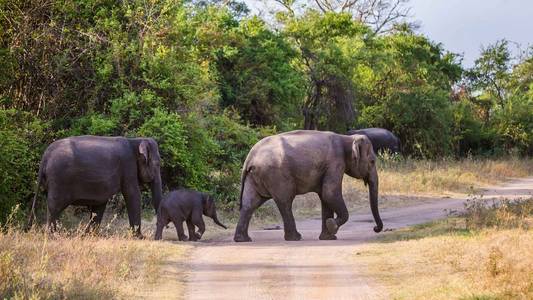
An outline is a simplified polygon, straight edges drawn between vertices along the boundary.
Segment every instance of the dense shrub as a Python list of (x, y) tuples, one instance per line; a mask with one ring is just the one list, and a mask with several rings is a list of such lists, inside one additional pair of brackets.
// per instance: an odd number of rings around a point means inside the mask
[(41, 122), (30, 114), (16, 111), (17, 110), (0, 110), (0, 223), (4, 223), (16, 206), (19, 205), (20, 209), (16, 211), (15, 218), (20, 218), (22, 213), (27, 206), (27, 204), (33, 194), (40, 158), (46, 126)]
[[(0, 93), (2, 157), (0, 191), (7, 200), (1, 203), (0, 212), (4, 219), (14, 204), (27, 200), (34, 184), (39, 156), (50, 141), (66, 136), (88, 134), (100, 135), (151, 136), (160, 142), (163, 165), (163, 179), (168, 188), (189, 187), (212, 192), (226, 203), (232, 203), (238, 193), (240, 167), (250, 147), (263, 136), (277, 132), (303, 128), (343, 132), (352, 127), (384, 127), (394, 132), (402, 141), (404, 154), (432, 158), (452, 155), (517, 153), (524, 155), (533, 154), (532, 86), (533, 59), (527, 55), (519, 61), (512, 61), (507, 42), (501, 41), (484, 49), (474, 67), (463, 72), (457, 56), (446, 51), (442, 45), (404, 26), (388, 26), (389, 32), (380, 34), (348, 13), (322, 12), (306, 7), (276, 15), (274, 28), (266, 18), (247, 15), (245, 4), (237, 2), (169, 0), (155, 1), (51, 0), (32, 1), (0, 0)], [(456, 98), (457, 86), (465, 93)]]

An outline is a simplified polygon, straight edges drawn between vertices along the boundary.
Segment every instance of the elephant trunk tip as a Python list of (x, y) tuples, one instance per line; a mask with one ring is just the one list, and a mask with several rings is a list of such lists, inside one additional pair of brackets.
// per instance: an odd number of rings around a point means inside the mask
[(373, 228), (374, 232), (378, 233), (382, 231), (383, 229), (383, 224), (379, 224)]

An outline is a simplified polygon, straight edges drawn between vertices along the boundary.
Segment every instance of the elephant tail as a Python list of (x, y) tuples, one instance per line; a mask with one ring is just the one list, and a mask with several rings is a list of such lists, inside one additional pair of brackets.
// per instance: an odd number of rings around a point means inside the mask
[(244, 188), (245, 181), (248, 173), (249, 173), (249, 169), (246, 163), (245, 163), (242, 170), (241, 177), (241, 183), (239, 199), (239, 210), (243, 209), (242, 208), (242, 200)]
[(28, 220), (27, 229), (30, 229), (32, 225), (33, 221), (35, 217), (35, 207), (39, 191), (39, 189), (44, 180), (44, 166), (45, 164), (44, 159), (44, 157), (39, 166), (38, 176), (37, 180), (37, 184), (35, 188), (33, 200), (31, 209), (30, 214)]

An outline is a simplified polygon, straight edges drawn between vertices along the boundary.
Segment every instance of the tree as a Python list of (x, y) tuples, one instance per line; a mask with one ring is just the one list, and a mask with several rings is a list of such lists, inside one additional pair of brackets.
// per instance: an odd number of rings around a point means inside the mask
[(410, 15), (410, 8), (408, 4), (410, 0), (263, 0), (267, 3), (272, 2), (286, 12), (293, 16), (304, 14), (309, 9), (317, 10), (323, 13), (331, 12), (338, 13), (347, 13), (352, 15), (353, 19), (369, 26), (376, 33), (382, 33), (391, 31), (395, 24), (405, 23)]
[(284, 34), (292, 40), (298, 48), (300, 56), (299, 66), (306, 75), (307, 87), (307, 93), (302, 105), (302, 109), (304, 117), (304, 129), (334, 130), (340, 132), (345, 132), (354, 123), (356, 115), (354, 107), (356, 92), (352, 78), (357, 67), (365, 63), (364, 57), (365, 53), (366, 41), (371, 38), (372, 34), (368, 27), (352, 19), (350, 15), (345, 13), (327, 13), (323, 14), (310, 10), (304, 16), (284, 19), (285, 25)]
[(255, 125), (274, 125), (282, 129), (292, 129), (300, 126), (301, 120), (299, 105), (305, 91), (305, 84), (302, 73), (292, 64), (298, 54), (282, 36), (268, 29), (267, 25), (257, 17), (241, 20), (238, 27), (234, 28), (228, 35), (227, 44), (216, 52), (216, 62), (220, 78), (221, 105), (225, 108), (231, 106), (237, 109), (244, 119)]
[(393, 28), (393, 25), (404, 21), (409, 15), (410, 9), (407, 5), (410, 0), (314, 0), (314, 2), (319, 9), (324, 12), (347, 12), (353, 15), (356, 20), (368, 25), (373, 29), (375, 33), (379, 33), (389, 31)]
[(358, 125), (362, 127), (381, 127), (386, 128), (397, 134), (402, 142), (405, 152), (418, 156), (431, 157), (450, 154), (452, 149), (452, 110), (450, 99), (454, 83), (460, 79), (462, 69), (457, 61), (456, 56), (443, 50), (441, 45), (433, 43), (425, 37), (408, 30), (388, 35), (380, 36), (373, 44), (373, 55), (371, 67), (368, 71), (362, 73), (359, 86), (360, 96), (358, 107), (361, 112)]
[(476, 59), (474, 67), (467, 71), (466, 75), (470, 82), (470, 86), (473, 91), (480, 93), (494, 101), (502, 108), (504, 107), (507, 95), (506, 94), (506, 85), (509, 81), (511, 68), (511, 54), (508, 45), (508, 41), (504, 40), (500, 40), (494, 44), (482, 49), (480, 58)]

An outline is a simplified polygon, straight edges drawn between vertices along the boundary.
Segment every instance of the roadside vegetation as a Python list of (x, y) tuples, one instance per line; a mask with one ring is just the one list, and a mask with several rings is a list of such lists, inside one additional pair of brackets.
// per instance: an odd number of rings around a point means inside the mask
[(496, 203), (489, 203), (478, 198), (468, 200), (464, 215), (395, 231), (384, 235), (376, 242), (358, 249), (355, 257), (368, 263), (368, 273), (386, 288), (389, 298), (394, 299), (531, 299), (533, 295), (533, 256), (530, 251), (533, 247), (533, 198), (520, 201), (504, 201), (500, 204)]
[[(141, 298), (159, 284), (164, 276), (164, 264), (170, 259), (179, 263), (183, 261), (189, 245), (166, 242), (156, 242), (149, 240), (138, 240), (128, 236), (127, 226), (108, 225), (105, 221), (100, 235), (83, 235), (81, 228), (68, 230), (64, 229), (52, 235), (46, 233), (43, 229), (33, 228), (28, 232), (21, 231), (14, 223), (3, 226), (0, 231), (0, 293), (3, 299), (114, 299)], [(172, 291), (175, 295), (183, 292), (181, 282), (173, 282)], [(176, 266), (172, 271), (180, 273), (180, 269)]]
[(379, 161), (378, 167), (380, 178), (380, 193), (385, 194), (420, 195), (426, 194), (443, 195), (452, 193), (465, 194), (474, 194), (481, 188), (500, 183), (513, 178), (525, 177), (533, 175), (533, 158), (514, 156), (516, 157), (488, 158), (470, 157), (459, 159), (448, 158), (431, 160), (425, 160), (406, 158), (385, 157)]
[[(265, 9), (262, 16), (252, 15), (244, 2), (215, 0), (199, 1), (166, 0), (162, 1), (45, 0), (35, 1), (7, 0), (0, 3), (0, 223), (4, 222), (14, 206), (21, 205), (19, 218), (23, 218), (34, 189), (39, 160), (45, 148), (53, 141), (67, 136), (89, 134), (99, 135), (150, 136), (159, 142), (162, 161), (162, 178), (166, 189), (185, 187), (212, 192), (228, 210), (236, 206), (241, 165), (250, 147), (264, 136), (295, 129), (317, 129), (344, 133), (348, 128), (381, 127), (391, 130), (401, 139), (403, 155), (419, 159), (465, 158), (469, 156), (498, 157), (505, 155), (525, 156), (533, 154), (532, 52), (525, 49), (517, 56), (511, 43), (503, 40), (484, 47), (472, 68), (463, 68), (460, 57), (417, 31), (407, 16), (409, 1), (387, 1), (349, 1), (353, 7), (316, 6), (320, 1), (272, 1), (272, 10)], [(465, 190), (464, 186), (449, 186), (447, 177), (433, 183), (420, 174), (415, 187), (424, 192), (436, 188)], [(423, 174), (429, 167), (408, 160), (397, 167)], [(398, 184), (383, 182), (384, 191), (399, 188)], [(396, 17), (371, 20), (383, 14)]]
[[(250, 148), (263, 137), (294, 129), (315, 129), (345, 133), (348, 128), (379, 127), (391, 130), (401, 139), (404, 158), (384, 157), (379, 163), (381, 196), (463, 194), (510, 178), (532, 175), (533, 137), (533, 54), (527, 48), (516, 58), (509, 42), (502, 40), (484, 48), (471, 68), (461, 66), (461, 58), (421, 33), (407, 20), (408, 1), (350, 1), (356, 6), (340, 10), (317, 1), (271, 0), (278, 5), (253, 16), (244, 2), (233, 0), (129, 0), (119, 1), (97, 0), (0, 0), (0, 228), (0, 295), (7, 298), (103, 298), (130, 297), (151, 284), (163, 272), (159, 264), (171, 255), (178, 261), (187, 246), (133, 240), (119, 233), (125, 227), (110, 225), (118, 230), (97, 236), (81, 236), (75, 228), (82, 210), (70, 209), (61, 216), (66, 229), (50, 237), (37, 227), (28, 232), (21, 231), (34, 193), (40, 156), (52, 141), (72, 135), (151, 136), (160, 144), (164, 189), (191, 188), (212, 193), (230, 221), (235, 219), (241, 167)], [(346, 179), (343, 190), (350, 209), (368, 208), (366, 190), (358, 180)], [(449, 239), (465, 239), (467, 245), (502, 235), (507, 231), (479, 229), (478, 238), (456, 235)], [(297, 213), (309, 211), (315, 214), (320, 204), (316, 201), (296, 201)], [(121, 216), (125, 203), (119, 194), (110, 201), (109, 209)], [(256, 219), (267, 219), (279, 213), (266, 207), (256, 213)], [(38, 222), (43, 222), (46, 213), (42, 192), (37, 207)], [(509, 229), (509, 238), (523, 234), (524, 229)], [(144, 211), (144, 219), (153, 220), (152, 209)], [(381, 206), (396, 205), (394, 201), (383, 201)]]

